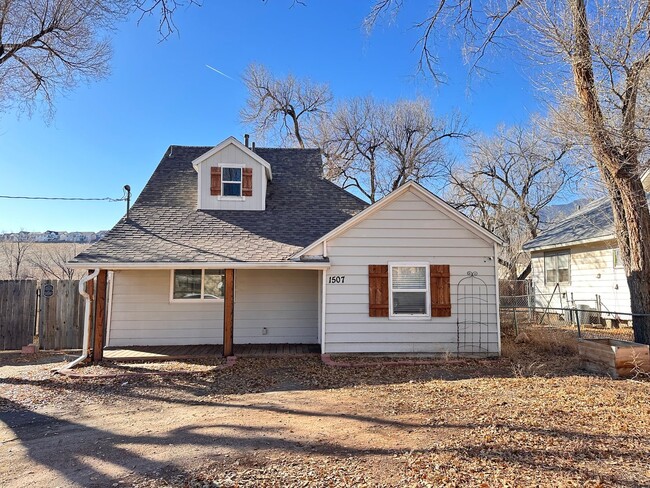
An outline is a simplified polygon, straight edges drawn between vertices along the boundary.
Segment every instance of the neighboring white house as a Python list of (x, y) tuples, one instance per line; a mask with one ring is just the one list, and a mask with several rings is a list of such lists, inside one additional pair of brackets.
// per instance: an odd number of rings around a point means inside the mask
[[(618, 313), (624, 321), (630, 319), (624, 315), (631, 313), (629, 291), (614, 232), (613, 216), (609, 199), (605, 197), (588, 204), (526, 244), (522, 247), (531, 253), (532, 279), (536, 305), (545, 307), (564, 308), (575, 306), (586, 306), (606, 312)], [(641, 176), (646, 192), (650, 187), (650, 171)]]
[(170, 147), (131, 210), (106, 236), (70, 262), (76, 268), (109, 270), (112, 276), (109, 288), (107, 346), (206, 344), (224, 344), (224, 354), (232, 353), (232, 344), (299, 343), (320, 345), (322, 353), (448, 353), (498, 355), (500, 343), (496, 258), (499, 239), (416, 183), (408, 183), (371, 206), (322, 177), (322, 163), (319, 150), (250, 148), (231, 137), (214, 147)]

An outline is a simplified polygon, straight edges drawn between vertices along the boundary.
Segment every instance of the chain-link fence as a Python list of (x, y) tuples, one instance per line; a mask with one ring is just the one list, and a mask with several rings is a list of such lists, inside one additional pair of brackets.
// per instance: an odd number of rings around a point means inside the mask
[(628, 312), (612, 311), (603, 306), (597, 294), (592, 302), (587, 300), (561, 302), (559, 307), (548, 297), (535, 290), (531, 280), (503, 280), (499, 282), (500, 294), (500, 307), (502, 331), (516, 335), (528, 328), (535, 327), (557, 328), (575, 333), (578, 337), (587, 338), (609, 338), (633, 341), (634, 337), (632, 326), (632, 314)]
[(557, 328), (575, 333), (577, 337), (586, 338), (608, 338), (633, 341), (634, 337), (632, 326), (632, 315), (628, 313), (608, 312), (595, 310), (587, 307), (577, 308), (541, 308), (533, 306), (527, 307), (500, 307), (502, 329), (503, 333), (510, 333), (515, 336), (529, 328), (536, 327)]
[(535, 305), (533, 285), (531, 280), (499, 280), (499, 289), (500, 303), (501, 307), (510, 308), (527, 308)]

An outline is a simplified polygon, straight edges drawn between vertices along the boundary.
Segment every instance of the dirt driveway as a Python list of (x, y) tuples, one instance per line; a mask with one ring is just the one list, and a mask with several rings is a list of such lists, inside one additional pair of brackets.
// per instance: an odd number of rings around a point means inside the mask
[(517, 364), (508, 359), (415, 367), (344, 370), (323, 366), (318, 359), (269, 360), (259, 359), (240, 360), (233, 368), (213, 371), (210, 364), (197, 365), (194, 375), (119, 379), (76, 380), (50, 374), (53, 364), (30, 364), (19, 358), (0, 362), (0, 486), (341, 486), (650, 486), (650, 382), (616, 381), (581, 374), (567, 358), (564, 365), (537, 362)]

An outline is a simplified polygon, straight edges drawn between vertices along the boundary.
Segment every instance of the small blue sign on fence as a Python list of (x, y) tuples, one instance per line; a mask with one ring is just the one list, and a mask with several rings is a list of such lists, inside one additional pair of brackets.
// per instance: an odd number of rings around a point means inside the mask
[(54, 287), (52, 284), (48, 283), (45, 283), (43, 287), (43, 296), (47, 298), (52, 297), (54, 293)]

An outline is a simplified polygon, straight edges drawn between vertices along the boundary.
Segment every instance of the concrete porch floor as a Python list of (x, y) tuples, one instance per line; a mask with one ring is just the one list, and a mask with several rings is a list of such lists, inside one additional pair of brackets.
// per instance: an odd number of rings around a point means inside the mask
[[(104, 349), (104, 359), (116, 361), (157, 361), (207, 358), (216, 356), (221, 357), (223, 353), (223, 345), (171, 345), (167, 346), (145, 346), (109, 347)], [(320, 346), (316, 344), (243, 344), (239, 345), (234, 344), (234, 355), (238, 357), (263, 357), (286, 356), (295, 356), (320, 354)]]

